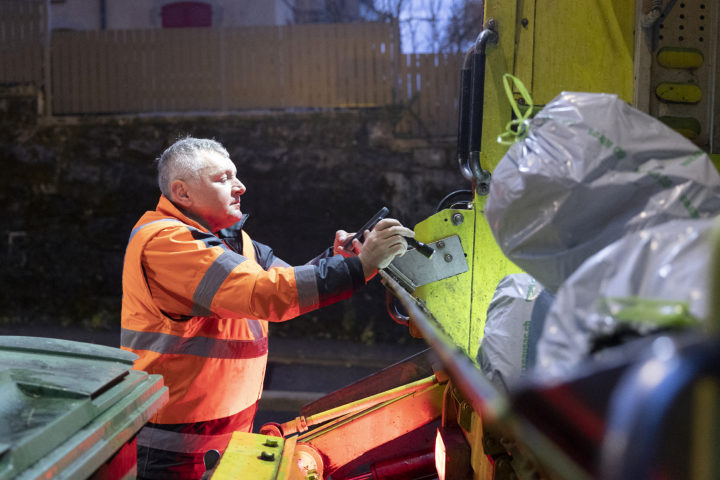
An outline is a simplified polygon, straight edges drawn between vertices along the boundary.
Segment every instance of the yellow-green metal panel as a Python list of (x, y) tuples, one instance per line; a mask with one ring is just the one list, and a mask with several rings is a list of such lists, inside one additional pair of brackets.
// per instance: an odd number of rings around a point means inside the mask
[(514, 73), (515, 55), (515, 29), (517, 18), (517, 2), (502, 0), (485, 0), (485, 15), (486, 23), (491, 19), (496, 21), (497, 26), (498, 40), (497, 44), (489, 44), (486, 49), (486, 65), (484, 86), (483, 125), (480, 160), (482, 167), (487, 170), (493, 170), (507, 150), (507, 146), (498, 144), (496, 140), (498, 135), (503, 132), (506, 124), (511, 118), (511, 108), (506, 96), (502, 80), (504, 73)]
[[(439, 212), (416, 225), (415, 230), (417, 239), (422, 242), (427, 243), (458, 234), (470, 268), (467, 272), (419, 287), (415, 290), (414, 295), (423, 300), (430, 311), (443, 327), (454, 343), (467, 352), (470, 329), (469, 321), (470, 317), (472, 300), (472, 279), (473, 275), (471, 263), (476, 246), (474, 236), (475, 210), (463, 210), (447, 209)], [(460, 224), (453, 224), (453, 215), (461, 215), (463, 220)]]
[[(523, 0), (512, 2), (505, 0), (485, 0), (485, 19), (495, 21), (499, 43), (487, 45), (484, 90), (482, 145), (480, 158), (482, 167), (492, 171), (508, 149), (495, 140), (511, 117), (511, 108), (505, 93), (502, 78), (505, 73), (515, 73), (528, 87), (536, 104), (547, 103), (563, 90), (615, 93), (628, 102), (633, 98), (634, 3), (627, 0), (588, 0), (580, 6), (574, 0)], [(459, 234), (469, 263), (469, 272), (418, 288), (414, 295), (422, 299), (456, 344), (474, 359), (483, 333), (487, 308), (499, 280), (507, 274), (519, 271), (501, 252), (494, 239), (482, 211), (485, 198), (477, 197), (471, 210), (445, 210), (416, 225), (416, 234), (421, 241), (431, 242), (452, 234)], [(460, 212), (466, 220), (460, 225), (453, 224), (451, 217)]]
[(479, 197), (476, 206), (478, 210), (475, 226), (475, 248), (472, 269), (473, 273), (472, 300), (472, 315), (470, 319), (470, 335), (468, 343), (469, 354), (475, 359), (484, 332), (487, 310), (493, 295), (500, 280), (508, 274), (521, 272), (521, 269), (514, 264), (502, 253), (493, 236), (492, 232), (483, 212), (485, 197)]
[(520, 270), (504, 256), (494, 239), (481, 209), (483, 205), (479, 204), (470, 209), (455, 210), (451, 209), (444, 210), (430, 217), (417, 225), (415, 229), (418, 240), (427, 243), (454, 235), (459, 235), (469, 266), (468, 272), (417, 288), (414, 294), (425, 302), (427, 307), (456, 345), (474, 360), (483, 334), (487, 309), (498, 282), (503, 276)]
[(534, 56), (535, 26), (535, 12), (536, 0), (517, 0), (518, 9), (515, 37), (516, 48), (513, 71), (509, 72), (522, 79), (529, 91), (532, 92)]
[(635, 6), (632, 0), (592, 0), (578, 1), (535, 0), (535, 36), (533, 58), (533, 86), (531, 93), (536, 104), (545, 104), (562, 91), (601, 92), (618, 94), (624, 101), (633, 102), (633, 71)]
[(492, 19), (496, 22), (499, 40), (497, 45), (488, 45), (486, 66), (481, 163), (483, 167), (492, 171), (508, 148), (497, 143), (496, 139), (511, 118), (511, 111), (502, 82), (503, 73), (513, 73), (527, 86), (536, 105), (544, 105), (562, 91), (577, 91), (615, 93), (630, 103), (633, 97), (634, 22), (635, 14), (634, 2), (627, 0), (586, 0), (580, 3), (574, 0), (485, 0), (485, 20)]
[(720, 170), (720, 154), (711, 154), (709, 155), (711, 159), (711, 160), (717, 169)]
[(215, 480), (231, 479), (235, 480), (243, 478), (259, 480), (273, 480), (278, 478), (278, 473), (283, 454), (284, 439), (282, 438), (244, 432), (234, 432), (222, 457), (212, 477)]

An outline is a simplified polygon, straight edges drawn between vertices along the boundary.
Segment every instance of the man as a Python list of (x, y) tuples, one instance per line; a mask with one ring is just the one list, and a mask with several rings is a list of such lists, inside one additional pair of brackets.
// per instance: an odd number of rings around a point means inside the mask
[(291, 267), (273, 255), (271, 248), (254, 241), (242, 229), (244, 221), (240, 200), (246, 189), (236, 175), (236, 168), (224, 147), (214, 140), (185, 138), (170, 146), (158, 160), (158, 181), (162, 194), (155, 211), (146, 212), (132, 230), (124, 259), (121, 347), (139, 355), (134, 368), (163, 375), (169, 390), (169, 401), (138, 434), (138, 476), (142, 478), (198, 478), (203, 474), (202, 455), (210, 449), (224, 450), (233, 431), (250, 431), (261, 392), (267, 358), (268, 322), (283, 321), (346, 298), (408, 248), (404, 238), (414, 233), (393, 219), (385, 219), (366, 235), (362, 244), (356, 239), (351, 252), (341, 246), (351, 237), (345, 230), (337, 231), (333, 249), (303, 266)]

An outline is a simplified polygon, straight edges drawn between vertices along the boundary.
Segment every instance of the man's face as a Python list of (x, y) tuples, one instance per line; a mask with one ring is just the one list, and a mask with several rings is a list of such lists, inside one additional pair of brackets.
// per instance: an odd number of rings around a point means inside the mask
[(192, 203), (185, 208), (192, 216), (204, 220), (204, 224), (212, 232), (231, 226), (242, 218), (240, 196), (245, 193), (246, 188), (236, 177), (236, 168), (231, 160), (214, 151), (200, 152), (200, 157), (203, 161), (203, 166), (198, 173), (197, 177), (186, 181), (188, 196)]

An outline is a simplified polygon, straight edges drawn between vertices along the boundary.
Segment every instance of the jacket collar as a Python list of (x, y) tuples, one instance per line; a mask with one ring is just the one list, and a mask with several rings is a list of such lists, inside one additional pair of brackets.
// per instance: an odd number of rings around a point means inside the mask
[(243, 214), (242, 218), (237, 222), (231, 226), (214, 233), (222, 239), (239, 237), (240, 233), (243, 228), (245, 223), (249, 216), (249, 214)]

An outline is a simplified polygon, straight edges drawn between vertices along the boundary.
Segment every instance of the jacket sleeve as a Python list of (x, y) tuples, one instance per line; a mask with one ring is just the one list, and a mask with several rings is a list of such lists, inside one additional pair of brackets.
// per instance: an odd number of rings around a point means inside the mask
[[(333, 255), (333, 248), (329, 247), (321, 254), (306, 264), (306, 266), (313, 266), (314, 275), (317, 286), (319, 307), (331, 304), (348, 297), (356, 290), (365, 283), (362, 265), (358, 258), (353, 257), (346, 259), (339, 255)], [(277, 267), (291, 267), (285, 261), (274, 255), (273, 251), (269, 246), (252, 240), (257, 262), (266, 270)], [(348, 294), (347, 284), (348, 278), (353, 286)]]
[(142, 257), (143, 265), (150, 290), (160, 309), (172, 318), (178, 319), (190, 316), (209, 316), (215, 314), (225, 317), (243, 317), (274, 321), (283, 321), (349, 297), (365, 283), (360, 261), (356, 258), (331, 257), (320, 261), (316, 264), (297, 267), (270, 265), (267, 271), (257, 262), (243, 256), (229, 248), (215, 235), (183, 225), (162, 230), (147, 243)]

